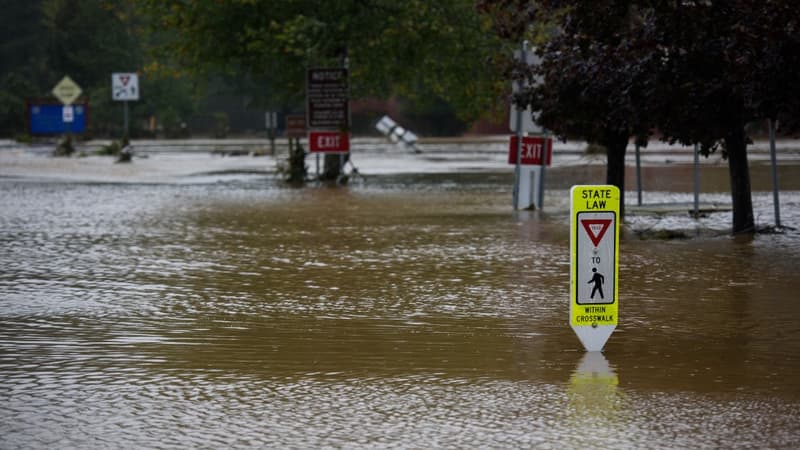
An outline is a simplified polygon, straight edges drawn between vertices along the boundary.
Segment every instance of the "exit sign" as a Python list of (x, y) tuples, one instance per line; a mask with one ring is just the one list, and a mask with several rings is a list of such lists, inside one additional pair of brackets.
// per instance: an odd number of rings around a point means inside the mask
[[(524, 136), (519, 150), (520, 156), (520, 165), (550, 165), (552, 158), (552, 139), (548, 138), (528, 136)], [(516, 164), (517, 160), (517, 144), (518, 140), (517, 136), (511, 136), (509, 148), (509, 153), (508, 164)]]
[(309, 148), (311, 153), (347, 153), (350, 151), (349, 140), (349, 134), (346, 132), (324, 131), (313, 131), (309, 133)]

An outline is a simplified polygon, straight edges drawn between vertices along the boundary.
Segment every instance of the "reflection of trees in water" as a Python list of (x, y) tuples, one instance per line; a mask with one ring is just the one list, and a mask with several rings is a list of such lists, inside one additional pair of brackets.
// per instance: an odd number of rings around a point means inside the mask
[[(798, 288), (790, 263), (785, 262), (779, 267), (769, 261), (778, 255), (800, 263), (791, 250), (781, 252), (770, 244), (764, 245), (762, 236), (755, 240), (739, 241), (729, 237), (661, 242), (628, 240), (622, 243), (620, 277), (620, 325), (605, 347), (606, 355), (613, 355), (622, 386), (633, 388), (677, 389), (704, 392), (729, 391), (737, 387), (760, 388), (767, 366), (763, 363), (785, 352), (782, 348), (798, 349), (798, 343), (778, 335), (779, 340), (769, 340), (776, 333), (770, 329), (772, 323), (798, 317), (796, 312), (774, 307), (775, 302), (786, 302)], [(781, 358), (772, 368), (776, 371), (783, 369), (796, 370), (798, 361)], [(780, 301), (773, 294), (776, 289), (782, 290)], [(788, 382), (775, 380), (772, 387)]]

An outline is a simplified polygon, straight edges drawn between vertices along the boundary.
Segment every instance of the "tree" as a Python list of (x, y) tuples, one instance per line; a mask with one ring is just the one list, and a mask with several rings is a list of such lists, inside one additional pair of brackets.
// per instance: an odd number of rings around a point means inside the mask
[(454, 105), (463, 118), (476, 117), (496, 109), (497, 99), (506, 85), (493, 74), (494, 66), (486, 62), (499, 52), (502, 45), (497, 37), (487, 32), (489, 23), (475, 11), (472, 0), (445, 0), (434, 2), (419, 0), (347, 0), (322, 2), (307, 0), (258, 0), (219, 2), (196, 0), (138, 0), (139, 5), (155, 20), (154, 25), (170, 38), (160, 56), (194, 72), (241, 71), (269, 85), (278, 101), (291, 103), (304, 98), (305, 71), (308, 67), (343, 66), (346, 57), (349, 64), (351, 98), (371, 97), (386, 98), (396, 93), (412, 99), (432, 93)]
[(798, 62), (798, 23), (791, 13), (793, 5), (787, 0), (734, 0), (726, 2), (698, 1), (625, 1), (605, 0), (598, 2), (555, 0), (538, 2), (536, 7), (529, 7), (526, 1), (505, 0), (488, 3), (500, 31), (524, 32), (526, 27), (507, 17), (521, 17), (523, 22), (550, 20), (555, 31), (540, 51), (544, 63), (532, 76), (541, 75), (545, 82), (517, 100), (523, 103), (531, 103), (540, 114), (541, 121), (561, 134), (573, 133), (605, 143), (609, 151), (608, 182), (623, 188), (624, 148), (629, 136), (641, 134), (649, 129), (658, 129), (666, 140), (688, 144), (700, 143), (705, 153), (722, 146), (728, 159), (733, 207), (733, 233), (750, 233), (755, 231), (746, 148), (748, 138), (744, 127), (753, 120), (781, 117), (787, 128), (796, 126), (799, 109), (797, 97), (785, 94), (797, 91), (798, 75), (787, 67)]
[(760, 119), (783, 117), (787, 129), (796, 128), (798, 114), (797, 85), (800, 78), (790, 67), (798, 62), (798, 22), (792, 13), (793, 2), (782, 0), (763, 1), (747, 0), (734, 0), (726, 2), (683, 2), (679, 5), (655, 2), (644, 22), (643, 31), (633, 42), (637, 45), (648, 48), (658, 62), (646, 91), (652, 100), (655, 122), (666, 140), (688, 144), (701, 143), (704, 154), (721, 148), (728, 160), (733, 210), (733, 233), (751, 233), (755, 230), (747, 152), (748, 137), (746, 125)]
[[(637, 82), (646, 74), (645, 66), (629, 67), (626, 60), (637, 50), (630, 47), (626, 37), (635, 32), (638, 26), (636, 6), (627, 1), (605, 0), (590, 2), (552, 0), (539, 2), (534, 5), (521, 1), (507, 0), (498, 2), (484, 1), (484, 10), (493, 16), (496, 32), (508, 39), (519, 41), (526, 37), (538, 42), (537, 53), (543, 63), (535, 67), (516, 65), (508, 72), (511, 77), (527, 79), (528, 88), (515, 97), (514, 102), (522, 106), (532, 105), (538, 123), (559, 136), (583, 139), (603, 145), (607, 152), (607, 183), (619, 187), (622, 197), (621, 208), (624, 215), (625, 152), (630, 137), (647, 133), (650, 126), (644, 107), (645, 99)], [(531, 32), (529, 24), (538, 24), (538, 35)]]
[(42, 74), (43, 46), (40, 41), (43, 31), (40, 12), (41, 0), (23, 2), (11, 1), (2, 1), (3, 13), (0, 17), (0, 65), (0, 135), (11, 135), (22, 132), (25, 126), (25, 102), (27, 98), (34, 97), (38, 95), (38, 86), (41, 82)]
[(3, 13), (0, 17), (0, 104), (0, 134), (11, 136), (25, 130), (25, 100), (49, 97), (51, 89), (65, 75), (69, 75), (82, 87), (83, 96), (90, 100), (92, 133), (107, 135), (121, 135), (122, 113), (121, 105), (111, 100), (110, 77), (112, 72), (140, 72), (141, 87), (145, 93), (140, 101), (131, 104), (131, 117), (141, 119), (148, 115), (171, 108), (176, 114), (189, 115), (191, 95), (182, 83), (176, 83), (173, 77), (144, 73), (142, 41), (152, 37), (143, 34), (142, 19), (129, 1), (119, 0), (34, 0), (25, 2), (13, 1), (3, 2)]

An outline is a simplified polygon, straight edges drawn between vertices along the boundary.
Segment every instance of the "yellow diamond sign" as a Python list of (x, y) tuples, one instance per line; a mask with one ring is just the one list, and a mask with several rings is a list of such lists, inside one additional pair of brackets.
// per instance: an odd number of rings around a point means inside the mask
[(81, 88), (68, 76), (66, 76), (53, 88), (52, 92), (55, 97), (65, 105), (69, 105), (77, 99), (82, 92)]

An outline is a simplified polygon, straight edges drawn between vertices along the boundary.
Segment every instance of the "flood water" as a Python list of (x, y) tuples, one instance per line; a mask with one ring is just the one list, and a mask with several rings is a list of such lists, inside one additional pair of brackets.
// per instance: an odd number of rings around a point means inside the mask
[[(0, 178), (0, 448), (432, 448), (797, 448), (800, 428), (800, 231), (741, 239), (728, 236), (730, 212), (701, 219), (632, 216), (622, 234), (619, 284), (620, 324), (601, 354), (587, 354), (569, 327), (569, 221), (567, 193), (571, 184), (602, 182), (602, 169), (573, 166), (550, 170), (545, 212), (511, 211), (511, 172), (390, 174), (352, 181), (347, 187), (286, 188), (271, 175), (249, 175), (210, 182), (158, 183), (61, 182)], [(783, 224), (800, 229), (800, 172), (791, 166), (784, 171)], [(755, 168), (754, 200), (760, 223), (773, 220), (765, 167)], [(690, 201), (687, 185), (662, 182), (644, 197), (649, 201)], [(690, 230), (688, 239), (652, 240), (640, 231), (666, 226)], [(729, 199), (724, 186), (714, 186), (716, 169), (707, 170), (704, 199)], [(673, 178), (674, 172), (649, 167), (649, 180)]]

